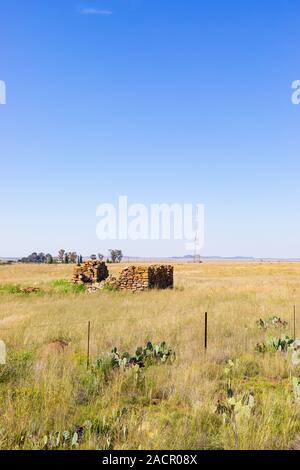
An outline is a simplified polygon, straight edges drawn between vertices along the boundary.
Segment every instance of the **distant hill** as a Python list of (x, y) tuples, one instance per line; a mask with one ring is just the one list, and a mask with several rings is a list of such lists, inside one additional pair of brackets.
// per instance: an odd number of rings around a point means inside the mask
[[(214, 256), (204, 256), (200, 258), (202, 259), (205, 260), (254, 260), (257, 259), (253, 257), (239, 256), (230, 257)], [(194, 259), (194, 256), (192, 255), (186, 255), (182, 257), (184, 258), (177, 257), (173, 257), (175, 260), (176, 258), (183, 259)]]
[[(257, 258), (249, 256), (235, 256), (231, 257), (215, 256), (204, 256), (200, 258), (203, 261), (241, 261), (264, 262), (300, 262), (300, 258)], [(123, 263), (134, 262), (142, 262), (169, 261), (181, 261), (191, 262), (195, 259), (193, 255), (174, 256), (166, 257), (148, 257), (132, 256), (124, 255), (123, 259)], [(0, 262), (16, 262), (21, 258), (17, 257), (0, 257)], [(90, 257), (83, 257), (84, 260), (88, 260)]]

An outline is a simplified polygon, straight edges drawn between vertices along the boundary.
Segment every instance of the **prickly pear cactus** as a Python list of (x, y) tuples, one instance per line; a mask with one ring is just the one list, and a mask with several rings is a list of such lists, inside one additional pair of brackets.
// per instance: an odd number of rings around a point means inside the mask
[(111, 357), (105, 359), (101, 358), (96, 361), (95, 367), (104, 369), (108, 366), (113, 369), (119, 369), (124, 370), (130, 367), (135, 367), (142, 368), (148, 365), (171, 362), (175, 361), (175, 353), (172, 349), (168, 348), (165, 342), (155, 344), (155, 343), (148, 342), (144, 348), (138, 347), (134, 356), (132, 356), (127, 352), (120, 353), (116, 347), (111, 352)]
[(284, 320), (277, 316), (274, 316), (270, 318), (265, 320), (263, 319), (258, 319), (260, 320), (256, 321), (256, 325), (261, 329), (267, 330), (266, 329), (274, 327), (277, 328), (285, 328), (288, 324), (288, 322)]
[(290, 351), (294, 342), (294, 340), (288, 336), (285, 335), (280, 338), (274, 337), (270, 337), (266, 343), (258, 343), (255, 348), (257, 352), (262, 352), (262, 353), (275, 351), (286, 352)]
[(293, 389), (294, 397), (297, 402), (300, 402), (300, 383), (298, 378), (297, 377), (293, 377), (292, 379)]
[(292, 345), (292, 351), (293, 349), (291, 360), (293, 366), (296, 366), (300, 364), (300, 340), (295, 340)]

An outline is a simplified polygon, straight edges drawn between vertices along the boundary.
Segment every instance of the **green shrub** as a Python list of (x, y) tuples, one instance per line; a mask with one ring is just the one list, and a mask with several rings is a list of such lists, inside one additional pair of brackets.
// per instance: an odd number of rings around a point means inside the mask
[(256, 361), (250, 360), (248, 361), (246, 361), (244, 365), (245, 369), (244, 370), (244, 375), (247, 377), (254, 377), (260, 374), (260, 369), (259, 365)]
[(43, 294), (43, 292), (40, 287), (22, 287), (21, 285), (17, 284), (5, 284), (0, 286), (0, 294), (16, 294), (26, 296), (32, 294)]
[(107, 283), (103, 285), (102, 291), (113, 292), (118, 292), (117, 286), (116, 288), (115, 286), (108, 283)]
[(22, 351), (20, 352), (14, 352), (9, 355), (7, 362), (5, 365), (0, 366), (0, 383), (15, 382), (27, 376), (32, 366), (33, 362), (33, 353), (29, 351)]
[(17, 284), (13, 284), (9, 283), (10, 284), (4, 284), (0, 285), (0, 294), (19, 294), (21, 291), (21, 286)]
[(75, 284), (66, 280), (60, 279), (62, 280), (56, 280), (51, 282), (51, 286), (54, 293), (61, 294), (69, 294), (73, 293), (78, 294), (83, 292), (86, 290), (86, 286), (82, 284)]

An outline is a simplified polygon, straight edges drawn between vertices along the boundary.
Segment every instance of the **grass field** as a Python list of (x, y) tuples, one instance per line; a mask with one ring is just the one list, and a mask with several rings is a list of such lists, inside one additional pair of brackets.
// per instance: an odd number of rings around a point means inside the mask
[[(175, 289), (171, 291), (154, 291), (137, 294), (104, 291), (91, 294), (78, 290), (64, 281), (72, 278), (72, 267), (67, 265), (22, 265), (0, 266), (0, 338), (7, 344), (7, 364), (0, 367), (0, 449), (78, 448), (83, 449), (281, 449), (298, 448), (300, 431), (300, 404), (293, 393), (292, 376), (299, 376), (299, 370), (292, 366), (287, 353), (272, 351), (261, 353), (255, 351), (256, 344), (265, 341), (270, 336), (293, 335), (293, 305), (300, 305), (300, 265), (295, 263), (206, 263), (201, 265), (175, 264)], [(148, 341), (165, 342), (177, 353), (173, 363), (152, 364), (138, 372), (133, 367), (123, 371), (95, 365), (98, 358), (107, 358), (113, 347), (132, 353)], [(287, 329), (271, 328), (266, 331), (257, 328), (256, 319), (279, 316), (288, 322)], [(91, 321), (91, 368), (86, 367), (87, 321)], [(203, 352), (204, 311), (209, 315), (208, 350)], [(31, 294), (19, 294), (19, 287), (38, 286), (41, 292)], [(227, 398), (229, 384), (237, 404)], [(63, 349), (59, 347), (63, 341), (69, 345)], [(113, 265), (112, 274), (120, 268)], [(249, 397), (255, 400), (250, 407)]]

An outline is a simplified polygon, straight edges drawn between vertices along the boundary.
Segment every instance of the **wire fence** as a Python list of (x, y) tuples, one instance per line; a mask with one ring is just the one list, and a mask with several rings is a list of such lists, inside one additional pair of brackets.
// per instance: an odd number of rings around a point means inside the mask
[[(66, 328), (66, 320), (62, 323), (56, 324), (52, 322), (36, 324), (28, 324), (22, 325), (23, 331), (32, 329), (37, 330), (51, 327), (57, 331), (61, 331), (74, 326), (82, 326), (83, 331), (81, 336), (85, 337), (86, 363), (88, 368), (91, 363), (91, 348), (94, 341), (93, 335), (93, 331), (101, 329), (102, 339), (111, 344), (114, 338), (109, 337), (105, 338), (105, 327), (122, 322), (129, 324), (137, 321), (137, 316), (127, 317), (124, 318), (112, 318), (98, 319), (93, 322), (90, 320), (83, 320), (71, 321)], [(216, 326), (210, 319), (216, 320), (216, 317), (208, 312), (205, 312), (198, 315), (196, 324), (194, 321), (194, 328), (191, 330), (190, 324), (186, 326), (186, 330), (190, 333), (198, 345), (199, 352), (204, 354), (204, 356), (208, 353), (211, 347), (210, 338), (210, 330)], [(182, 323), (182, 315), (179, 319), (174, 315), (172, 319), (173, 321), (174, 331), (169, 326), (168, 331), (163, 330), (164, 333), (173, 334), (173, 343), (177, 343), (182, 346), (191, 342), (191, 337), (183, 339), (184, 326)], [(297, 338), (297, 315), (296, 304), (293, 308), (292, 318), (290, 331), (294, 340)], [(6, 343), (0, 339), (0, 365), (5, 363), (7, 348)], [(0, 337), (2, 332), (17, 331), (15, 326), (10, 327), (2, 326), (0, 320)], [(157, 322), (157, 318), (153, 316), (142, 317), (142, 321)], [(191, 318), (196, 319), (194, 314), (190, 317), (185, 317), (186, 323), (190, 323)], [(244, 348), (247, 349), (248, 345), (245, 340)], [(159, 330), (156, 323), (154, 330)], [(222, 331), (219, 332), (222, 336)]]

